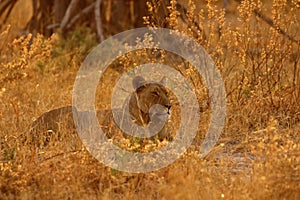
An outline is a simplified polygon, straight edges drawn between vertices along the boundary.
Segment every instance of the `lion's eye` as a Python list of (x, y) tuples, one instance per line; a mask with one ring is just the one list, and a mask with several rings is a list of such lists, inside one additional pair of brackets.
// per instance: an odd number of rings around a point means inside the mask
[(159, 96), (159, 93), (157, 91), (153, 91), (152, 94), (156, 96)]

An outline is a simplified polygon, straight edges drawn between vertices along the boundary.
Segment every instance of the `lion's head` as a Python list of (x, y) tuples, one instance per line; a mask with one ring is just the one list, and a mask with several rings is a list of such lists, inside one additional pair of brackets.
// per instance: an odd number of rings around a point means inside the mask
[(165, 77), (159, 82), (148, 82), (144, 80), (141, 76), (138, 76), (133, 79), (133, 87), (136, 91), (131, 95), (129, 103), (129, 110), (131, 117), (135, 123), (141, 126), (145, 126), (149, 124), (151, 120), (158, 120), (165, 121), (169, 115), (171, 106), (169, 96), (168, 98), (168, 93), (165, 87), (164, 88), (165, 82)]

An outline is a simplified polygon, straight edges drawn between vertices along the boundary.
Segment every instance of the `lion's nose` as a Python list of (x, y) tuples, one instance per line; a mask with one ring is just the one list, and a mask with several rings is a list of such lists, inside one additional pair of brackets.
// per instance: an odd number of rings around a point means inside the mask
[(168, 114), (170, 114), (171, 105), (169, 104), (168, 104), (165, 106), (168, 110)]

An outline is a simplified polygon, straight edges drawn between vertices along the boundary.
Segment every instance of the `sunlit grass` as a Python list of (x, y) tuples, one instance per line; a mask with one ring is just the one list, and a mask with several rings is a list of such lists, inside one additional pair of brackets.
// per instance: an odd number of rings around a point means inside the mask
[[(84, 199), (96, 198), (103, 199), (284, 199), (300, 199), (300, 156), (299, 152), (300, 112), (299, 100), (300, 96), (299, 45), (291, 41), (253, 14), (253, 9), (257, 8), (266, 13), (280, 26), (299, 40), (299, 9), (296, 1), (273, 1), (272, 9), (266, 10), (260, 1), (243, 1), (235, 12), (228, 8), (235, 20), (229, 20), (219, 6), (212, 0), (205, 4), (194, 5), (190, 3), (191, 10), (188, 21), (197, 19), (199, 25), (203, 24), (203, 30), (199, 30), (197, 35), (190, 29), (181, 27), (182, 22), (176, 18), (177, 14), (173, 13), (168, 19), (170, 27), (176, 28), (198, 40), (213, 58), (221, 72), (226, 85), (228, 109), (226, 126), (218, 143), (208, 156), (202, 159), (198, 157), (199, 146), (192, 146), (183, 156), (170, 166), (151, 173), (141, 174), (130, 174), (111, 169), (98, 162), (81, 146), (75, 145), (68, 137), (48, 147), (38, 149), (34, 146), (29, 144), (24, 145), (21, 139), (23, 135), (28, 133), (29, 125), (41, 114), (51, 109), (71, 104), (72, 89), (76, 74), (85, 56), (96, 43), (95, 36), (86, 28), (82, 27), (73, 33), (65, 40), (56, 35), (46, 39), (40, 35), (35, 36), (25, 35), (12, 41), (8, 40), (9, 28), (0, 34), (0, 151), (0, 199), (24, 198), (53, 199), (61, 198)], [(192, 69), (186, 69), (184, 64), (175, 62), (176, 66), (193, 84), (202, 109), (202, 116), (197, 138), (195, 143), (200, 142), (208, 127), (209, 113), (206, 91), (201, 81)], [(122, 72), (114, 62), (97, 88), (97, 95), (104, 95), (103, 103), (99, 103), (96, 108), (107, 108), (106, 104), (110, 102), (111, 90), (107, 85), (113, 85)], [(119, 59), (126, 70), (139, 62), (125, 56)], [(145, 57), (148, 52), (137, 52), (137, 55)], [(179, 124), (179, 119), (172, 115), (172, 120)], [(200, 27), (190, 27), (195, 30)], [(203, 9), (200, 13), (196, 9)], [(170, 12), (175, 12), (173, 7)]]

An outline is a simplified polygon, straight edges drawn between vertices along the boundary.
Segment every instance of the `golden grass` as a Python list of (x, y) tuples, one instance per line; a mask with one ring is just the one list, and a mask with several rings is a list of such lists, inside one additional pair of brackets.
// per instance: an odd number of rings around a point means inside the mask
[[(270, 10), (264, 8), (264, 2), (249, 0), (242, 2), (236, 11), (232, 11), (227, 15), (234, 15), (236, 20), (229, 20), (221, 9), (215, 1), (207, 1), (206, 6), (195, 4), (195, 11), (191, 9), (189, 20), (197, 19), (203, 25), (206, 36), (205, 41), (200, 30), (198, 37), (190, 28), (181, 28), (181, 22), (176, 22), (178, 14), (174, 13), (168, 19), (171, 26), (199, 40), (215, 61), (225, 81), (227, 94), (227, 121), (222, 135), (218, 143), (208, 156), (202, 159), (198, 159), (197, 146), (192, 146), (187, 153), (170, 166), (151, 173), (139, 174), (124, 173), (107, 167), (95, 160), (83, 147), (72, 149), (67, 148), (70, 141), (59, 141), (52, 146), (40, 149), (21, 143), (19, 136), (28, 132), (28, 127), (34, 119), (46, 111), (58, 107), (71, 104), (72, 89), (76, 74), (83, 59), (95, 42), (95, 36), (85, 28), (81, 28), (71, 34), (66, 41), (55, 35), (48, 39), (39, 35), (35, 36), (27, 35), (16, 39), (12, 42), (8, 40), (9, 28), (0, 34), (0, 175), (0, 199), (31, 199), (35, 198), (42, 199), (166, 199), (300, 199), (300, 154), (299, 139), (300, 125), (300, 69), (299, 64), (300, 54), (299, 45), (291, 41), (253, 14), (253, 9), (256, 8), (269, 15), (278, 25), (299, 41), (299, 4), (295, 1), (274, 1)], [(105, 77), (98, 87), (98, 95), (105, 95), (104, 103), (99, 103), (96, 108), (107, 108), (111, 92), (106, 86), (115, 83), (115, 79), (122, 73), (117, 65), (107, 72)], [(200, 79), (195, 76), (192, 70), (176, 66), (194, 84), (198, 98), (204, 100), (206, 96)], [(207, 129), (209, 113), (201, 121), (197, 140), (200, 140)], [(119, 60), (124, 66), (132, 66), (133, 61), (125, 56)], [(156, 24), (154, 12), (151, 24)], [(204, 106), (204, 113), (209, 112), (208, 108)], [(193, 8), (193, 3), (189, 2), (189, 8)]]

